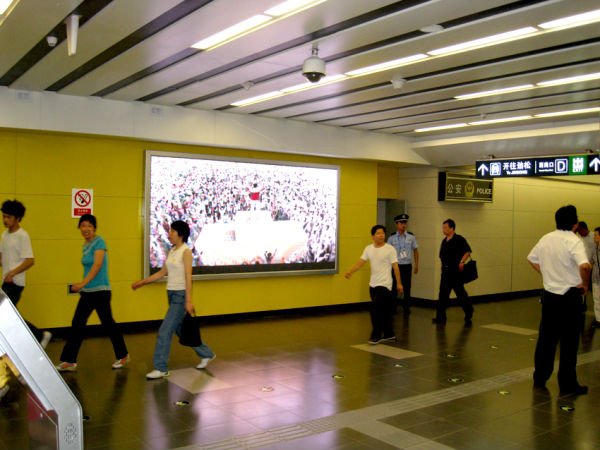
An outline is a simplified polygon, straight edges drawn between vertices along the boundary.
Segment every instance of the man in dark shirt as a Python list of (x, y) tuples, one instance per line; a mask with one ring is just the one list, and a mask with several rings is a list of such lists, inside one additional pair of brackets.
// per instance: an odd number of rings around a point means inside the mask
[(441, 261), (442, 271), (436, 317), (431, 322), (441, 324), (445, 324), (447, 319), (446, 314), (446, 310), (448, 306), (450, 293), (453, 289), (465, 313), (464, 321), (466, 326), (472, 326), (473, 307), (470, 301), (462, 280), (462, 271), (471, 254), (471, 249), (465, 238), (455, 233), (455, 223), (451, 218), (443, 222), (442, 230), (445, 237), (442, 241), (439, 254)]

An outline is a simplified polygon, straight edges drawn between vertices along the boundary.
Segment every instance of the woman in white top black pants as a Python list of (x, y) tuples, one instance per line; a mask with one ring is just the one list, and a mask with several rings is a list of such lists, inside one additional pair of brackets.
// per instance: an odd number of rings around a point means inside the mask
[[(164, 276), (168, 275), (167, 288), (169, 307), (159, 330), (153, 358), (154, 369), (145, 376), (149, 379), (157, 379), (169, 376), (168, 361), (173, 333), (180, 334), (181, 325), (186, 312), (193, 314), (195, 310), (192, 300), (192, 251), (186, 244), (190, 234), (189, 224), (179, 220), (172, 223), (168, 238), (173, 247), (169, 252), (165, 264), (159, 271), (144, 279), (135, 282), (131, 285), (134, 290), (144, 285), (158, 280)], [(195, 367), (203, 370), (216, 355), (208, 346), (203, 343), (199, 346), (191, 348), (201, 357), (200, 363)]]

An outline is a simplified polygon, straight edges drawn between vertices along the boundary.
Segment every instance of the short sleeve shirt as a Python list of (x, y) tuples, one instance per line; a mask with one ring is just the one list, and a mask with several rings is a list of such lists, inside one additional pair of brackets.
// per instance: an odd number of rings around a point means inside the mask
[[(2, 264), (3, 280), (7, 273), (14, 268), (19, 266), (26, 259), (34, 257), (29, 234), (22, 228), (12, 233), (6, 230), (2, 233), (2, 237), (0, 241), (0, 252), (2, 255)], [(24, 287), (26, 280), (25, 272), (21, 272), (13, 277), (13, 282), (18, 285)]]
[(81, 262), (84, 268), (84, 278), (89, 274), (94, 262), (94, 255), (97, 250), (104, 250), (105, 252), (101, 268), (97, 275), (81, 290), (84, 292), (92, 292), (106, 290), (111, 290), (108, 277), (108, 257), (106, 244), (103, 238), (97, 235), (91, 242), (84, 242)]
[(446, 270), (458, 272), (459, 268), (458, 267), (461, 260), (465, 253), (472, 251), (466, 239), (462, 236), (455, 233), (452, 238), (448, 240), (444, 238), (441, 244), (439, 256), (441, 260), (442, 270), (446, 271)]
[(371, 287), (383, 286), (390, 290), (392, 289), (392, 278), (391, 271), (393, 263), (397, 263), (397, 257), (395, 249), (387, 243), (380, 247), (376, 247), (372, 244), (365, 248), (360, 258), (365, 261), (369, 261), (371, 266), (371, 275), (369, 285)]
[(580, 238), (574, 232), (563, 230), (556, 230), (543, 236), (533, 248), (527, 257), (530, 262), (539, 265), (543, 280), (544, 289), (549, 292), (560, 295), (565, 294), (570, 288), (578, 286), (582, 283), (579, 266), (589, 261), (588, 260), (584, 245)]
[(413, 258), (414, 250), (418, 248), (417, 240), (415, 236), (406, 232), (402, 234), (398, 233), (393, 234), (388, 240), (388, 244), (390, 244), (396, 251), (398, 264), (403, 265), (412, 264)]

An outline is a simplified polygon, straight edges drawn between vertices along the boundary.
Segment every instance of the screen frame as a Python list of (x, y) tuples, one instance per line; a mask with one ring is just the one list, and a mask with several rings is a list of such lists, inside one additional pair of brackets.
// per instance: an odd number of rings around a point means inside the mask
[[(150, 259), (150, 216), (151, 176), (152, 158), (159, 157), (206, 160), (211, 161), (222, 161), (236, 163), (244, 163), (280, 166), (302, 167), (332, 170), (336, 171), (337, 194), (336, 199), (336, 219), (335, 242), (336, 247), (334, 268), (299, 269), (295, 270), (271, 270), (247, 272), (229, 272), (191, 275), (193, 280), (202, 280), (236, 278), (249, 278), (318, 275), (333, 275), (339, 273), (339, 240), (340, 206), (341, 166), (332, 164), (325, 164), (279, 160), (246, 158), (242, 157), (180, 152), (172, 152), (147, 149), (145, 153), (144, 182), (144, 204), (142, 210), (142, 218), (144, 226), (143, 253), (143, 274), (144, 278), (151, 276)], [(223, 267), (239, 267), (237, 264)], [(166, 276), (160, 281), (166, 281)]]

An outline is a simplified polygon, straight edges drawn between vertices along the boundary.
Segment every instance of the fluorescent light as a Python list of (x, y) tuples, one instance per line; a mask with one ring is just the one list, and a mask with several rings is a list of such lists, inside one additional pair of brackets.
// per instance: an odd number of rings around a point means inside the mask
[(268, 93), (267, 93), (256, 96), (246, 99), (231, 103), (232, 106), (236, 106), (240, 107), (242, 106), (246, 106), (282, 96), (285, 94), (280, 91), (273, 91)]
[(526, 27), (518, 29), (469, 41), (434, 50), (427, 52), (430, 55), (436, 56), (441, 55), (468, 50), (481, 47), (503, 43), (539, 31), (534, 27)]
[(518, 116), (505, 118), (493, 119), (470, 122), (469, 121), (469, 125), (482, 125), (499, 123), (506, 122), (518, 121), (531, 119), (533, 117), (529, 115), (525, 115), (523, 116)]
[(258, 14), (223, 30), (195, 43), (190, 47), (202, 50), (211, 50), (236, 39), (258, 30), (277, 21), (327, 1), (328, 0), (288, 0), (269, 9), (262, 14)]
[(538, 25), (539, 27), (544, 29), (565, 28), (583, 25), (595, 22), (600, 20), (600, 9), (591, 11), (571, 16), (566, 17), (543, 23)]
[(469, 126), (465, 123), (456, 123), (458, 124), (453, 124), (438, 126), (423, 128), (416, 129), (413, 131), (418, 132), (424, 132), (442, 130), (448, 129), (459, 128)]
[(559, 85), (563, 84), (567, 84), (584, 81), (589, 81), (593, 80), (600, 79), (600, 72), (589, 74), (565, 78), (545, 81), (537, 83), (535, 84), (540, 87)]
[(313, 83), (307, 82), (295, 85), (275, 91), (235, 102), (234, 102), (229, 105), (239, 107), (246, 106), (280, 97), (286, 95), (311, 89), (319, 87), (328, 84), (337, 82), (347, 78), (345, 75), (340, 74), (338, 75), (326, 76), (318, 83)]
[(583, 114), (596, 112), (600, 112), (600, 107), (591, 107), (593, 108), (577, 109), (579, 110), (562, 111), (545, 113), (535, 114), (534, 117), (538, 118), (559, 116), (570, 115)]
[(428, 58), (428, 56), (424, 54), (417, 54), (409, 56), (365, 67), (347, 72), (346, 71), (345, 75), (350, 76), (360, 76), (370, 74), (387, 70), (409, 64), (413, 62)]
[(456, 99), (463, 100), (483, 97), (502, 94), (521, 91), (530, 89), (534, 88), (534, 84), (526, 84), (524, 85), (514, 86), (505, 88), (495, 89), (496, 90), (483, 91), (475, 93), (464, 94), (455, 96)]
[(4, 14), (9, 8), (13, 0), (0, 0), (0, 15)]
[(300, 12), (300, 11), (314, 6), (320, 3), (322, 3), (327, 0), (287, 0), (265, 11), (264, 13), (271, 16), (276, 17), (282, 16), (294, 12), (292, 13)]
[(281, 89), (280, 92), (287, 94), (298, 92), (314, 88), (344, 80), (344, 79), (348, 78), (346, 75), (341, 74), (337, 75), (333, 75), (324, 77), (319, 83), (313, 83), (307, 82), (285, 88)]
[(196, 43), (191, 46), (194, 48), (202, 50), (215, 48), (216, 46), (221, 45), (241, 36), (246, 33), (273, 19), (272, 17), (266, 15), (258, 14), (223, 30)]

